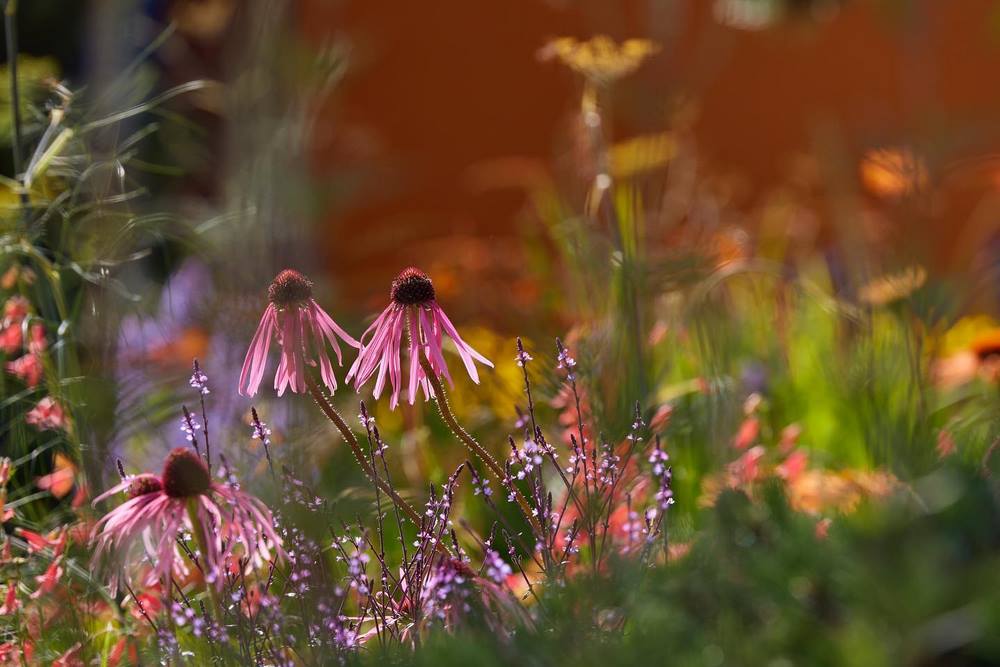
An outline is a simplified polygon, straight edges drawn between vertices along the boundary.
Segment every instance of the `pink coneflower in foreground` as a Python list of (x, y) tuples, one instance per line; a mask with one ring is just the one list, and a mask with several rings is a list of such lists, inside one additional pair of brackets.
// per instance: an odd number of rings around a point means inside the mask
[(431, 280), (423, 271), (410, 267), (401, 272), (393, 282), (390, 293), (391, 303), (361, 337), (362, 348), (347, 377), (349, 383), (353, 377), (358, 390), (378, 371), (373, 397), (378, 398), (383, 390), (387, 375), (392, 389), (390, 408), (394, 410), (398, 403), (402, 384), (401, 365), (402, 338), (405, 331), (409, 330), (409, 378), (408, 397), (410, 405), (414, 403), (418, 384), (422, 388), (426, 399), (430, 398), (433, 392), (419, 360), (419, 350), (423, 352), (434, 372), (452, 382), (443, 354), (443, 335), (451, 338), (472, 380), (478, 384), (479, 379), (474, 360), (492, 368), (493, 364), (461, 339), (456, 329), (435, 299), (435, 291)]
[(205, 461), (190, 449), (176, 448), (168, 455), (161, 475), (143, 474), (127, 478), (94, 500), (95, 504), (118, 492), (127, 491), (130, 499), (111, 511), (96, 523), (91, 539), (96, 542), (94, 559), (128, 549), (140, 536), (152, 563), (153, 572), (161, 583), (175, 572), (186, 574), (188, 569), (177, 555), (177, 543), (182, 532), (188, 531), (196, 537), (199, 553), (198, 562), (207, 583), (221, 587), (225, 565), (238, 547), (242, 550), (241, 557), (248, 559), (248, 568), (259, 568), (272, 559), (272, 551), (283, 556), (280, 540), (273, 528), (272, 514), (261, 501), (227, 484), (213, 481)]
[(286, 269), (277, 275), (270, 286), (268, 292), (270, 302), (265, 311), (248, 350), (239, 381), (239, 393), (252, 397), (257, 392), (265, 371), (272, 337), (277, 337), (281, 348), (281, 355), (273, 386), (281, 396), (287, 387), (298, 394), (306, 392), (306, 367), (319, 364), (322, 380), (331, 392), (335, 391), (337, 383), (325, 346), (327, 341), (334, 348), (339, 364), (343, 362), (337, 336), (353, 347), (360, 347), (359, 343), (342, 329), (312, 298), (313, 283), (296, 270)]

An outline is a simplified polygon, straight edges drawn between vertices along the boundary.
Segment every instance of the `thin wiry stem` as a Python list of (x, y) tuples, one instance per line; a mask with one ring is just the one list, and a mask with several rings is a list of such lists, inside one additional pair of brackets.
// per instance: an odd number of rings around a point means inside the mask
[[(205, 528), (200, 519), (196, 507), (196, 500), (192, 499), (187, 502), (187, 511), (200, 552), (206, 559), (209, 552), (208, 545), (208, 539)], [(206, 586), (211, 598), (214, 612), (219, 623), (224, 623), (225, 619), (224, 610), (218, 591), (213, 583), (209, 583), (206, 579)], [(220, 573), (214, 573), (218, 576)]]
[[(435, 401), (442, 417), (452, 432), (467, 448), (487, 465), (502, 485), (506, 477), (503, 469), (491, 454), (484, 448), (460, 425), (452, 412), (444, 389), (440, 381), (422, 349), (419, 352), (419, 362), (432, 387)], [(517, 487), (511, 482), (510, 487), (527, 520), (531, 525), (536, 535), (542, 535), (541, 526), (531, 510), (526, 499)]]
[(335, 425), (350, 448), (356, 460), (369, 480), (391, 498), (394, 504), (402, 510), (413, 523), (419, 527), (421, 523), (420, 516), (407, 501), (400, 497), (394, 489), (378, 476), (375, 470), (369, 466), (366, 456), (353, 432), (341, 416), (332, 405), (312, 377), (306, 374), (307, 387), (314, 400), (326, 417)]

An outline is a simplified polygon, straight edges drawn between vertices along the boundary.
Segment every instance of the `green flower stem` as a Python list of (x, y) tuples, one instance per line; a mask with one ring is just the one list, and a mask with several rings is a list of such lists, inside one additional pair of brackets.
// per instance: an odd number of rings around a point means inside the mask
[[(197, 513), (197, 496), (187, 500), (187, 510), (190, 522), (197, 541), (202, 558), (201, 567), (203, 574), (207, 574), (206, 569), (206, 555), (208, 551), (207, 535), (204, 527)], [(206, 587), (210, 595), (213, 605), (213, 609), (217, 619), (220, 623), (224, 623), (224, 610), (219, 595), (218, 591), (213, 583), (209, 583), (206, 579)]]
[(350, 448), (356, 460), (368, 479), (391, 498), (395, 505), (419, 528), (421, 524), (421, 517), (408, 502), (400, 496), (387, 482), (377, 475), (369, 463), (355, 435), (324, 394), (313, 378), (307, 374), (306, 379), (309, 392), (326, 417), (335, 425)]
[[(423, 351), (419, 350), (419, 362), (433, 389), (435, 402), (442, 417), (452, 432), (470, 451), (487, 465), (502, 485), (506, 476), (504, 470), (492, 455), (475, 440), (458, 422), (451, 410), (444, 388)], [(512, 485), (515, 498), (520, 506), (522, 511), (534, 530), (536, 535), (541, 536), (543, 532), (526, 499), (518, 488)]]

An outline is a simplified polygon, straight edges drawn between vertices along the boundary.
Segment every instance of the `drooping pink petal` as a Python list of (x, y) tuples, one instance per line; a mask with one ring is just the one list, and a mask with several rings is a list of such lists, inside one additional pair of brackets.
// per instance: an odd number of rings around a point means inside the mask
[(391, 344), (393, 333), (397, 328), (396, 323), (401, 313), (400, 309), (390, 306), (376, 321), (373, 325), (375, 327), (371, 342), (363, 347), (355, 363), (357, 370), (354, 375), (356, 384), (358, 388), (369, 380), (384, 357), (387, 349), (391, 349)]
[(310, 305), (314, 319), (319, 325), (328, 340), (335, 350), (339, 363), (342, 363), (339, 345), (337, 341), (337, 336), (350, 346), (360, 350), (362, 344), (351, 336), (341, 327), (313, 300)]
[(433, 315), (435, 319), (443, 327), (445, 332), (454, 342), (458, 352), (471, 378), (478, 384), (478, 375), (473, 360), (478, 361), (491, 368), (493, 367), (493, 363), (479, 353), (466, 343), (460, 336), (454, 326), (440, 306), (435, 303), (431, 307), (433, 311)]
[(363, 366), (367, 361), (368, 357), (366, 353), (371, 344), (365, 344), (365, 339), (371, 335), (373, 340), (377, 336), (383, 321), (393, 313), (394, 307), (390, 304), (372, 323), (365, 331), (360, 338), (359, 342), (360, 346), (360, 351), (354, 362), (349, 370), (345, 381), (349, 383), (354, 379), (358, 380), (357, 387), (364, 383), (359, 381), (361, 376), (360, 372)]
[(243, 366), (239, 381), (238, 390), (240, 394), (248, 396), (256, 395), (264, 373), (275, 324), (275, 309), (272, 303), (265, 310), (254, 336), (251, 341)]
[(443, 356), (442, 343), (443, 343), (441, 327), (437, 323), (433, 316), (428, 316), (425, 310), (421, 309), (420, 314), (421, 329), (428, 340), (427, 348), (428, 352), (428, 359), (431, 365), (439, 375), (443, 375), (447, 380), (450, 386), (454, 386), (449, 370)]

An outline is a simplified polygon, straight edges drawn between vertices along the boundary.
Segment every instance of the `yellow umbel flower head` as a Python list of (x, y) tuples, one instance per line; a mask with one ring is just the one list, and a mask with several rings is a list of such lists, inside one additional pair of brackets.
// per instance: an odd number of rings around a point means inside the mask
[(651, 55), (659, 50), (659, 45), (647, 39), (629, 39), (619, 43), (604, 35), (598, 35), (584, 42), (571, 37), (557, 38), (547, 44), (540, 52), (540, 57), (544, 60), (557, 60), (595, 84), (608, 84), (633, 72)]

